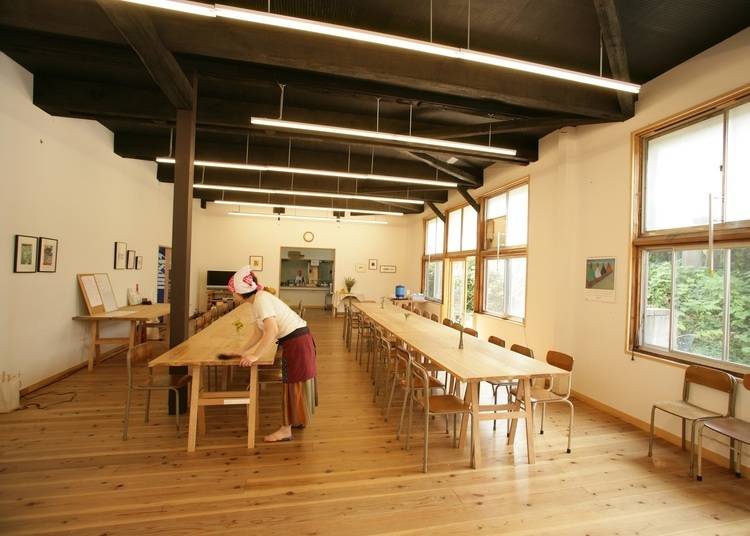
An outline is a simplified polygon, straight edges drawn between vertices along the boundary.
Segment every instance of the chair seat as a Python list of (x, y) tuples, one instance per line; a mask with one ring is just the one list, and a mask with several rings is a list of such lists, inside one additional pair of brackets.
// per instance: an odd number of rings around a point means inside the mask
[(166, 378), (167, 382), (153, 382), (149, 384), (142, 384), (136, 387), (139, 389), (158, 389), (179, 388), (189, 384), (192, 378), (190, 375), (184, 375), (179, 378), (175, 381), (170, 381), (170, 378)]
[[(432, 376), (428, 376), (429, 388), (444, 388), (444, 383)], [(424, 381), (420, 378), (414, 378), (414, 388), (424, 388)], [(406, 380), (402, 378), (400, 382), (402, 386), (405, 386)]]
[(750, 444), (750, 423), (734, 417), (722, 417), (704, 421), (704, 427), (724, 435), (738, 440), (743, 443)]
[[(545, 389), (532, 387), (530, 396), (532, 403), (541, 402), (563, 399), (563, 395), (561, 395), (552, 391), (549, 391)], [(517, 397), (518, 390), (518, 386), (514, 384), (510, 391), (512, 396)]]
[(258, 368), (258, 382), (263, 383), (282, 382), (282, 370), (279, 368)]
[(471, 406), (460, 398), (452, 395), (437, 395), (429, 397), (429, 403), (430, 413), (437, 413), (441, 414), (450, 413), (461, 413), (468, 412)]
[(662, 401), (654, 403), (654, 406), (659, 409), (668, 413), (690, 420), (702, 419), (714, 417), (721, 417), (721, 415), (715, 412), (678, 400), (673, 401)]

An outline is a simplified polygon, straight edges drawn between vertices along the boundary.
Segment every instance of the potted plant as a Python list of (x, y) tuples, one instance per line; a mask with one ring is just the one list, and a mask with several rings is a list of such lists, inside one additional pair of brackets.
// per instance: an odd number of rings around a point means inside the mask
[(347, 292), (347, 293), (351, 293), (351, 288), (355, 285), (356, 281), (356, 279), (352, 277), (348, 277), (346, 278), (345, 279), (345, 284)]

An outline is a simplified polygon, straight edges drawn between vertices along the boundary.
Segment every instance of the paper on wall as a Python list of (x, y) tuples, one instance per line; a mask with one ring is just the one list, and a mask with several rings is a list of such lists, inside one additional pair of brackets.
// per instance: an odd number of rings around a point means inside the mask
[(102, 305), (102, 301), (94, 276), (89, 275), (87, 276), (82, 276), (81, 281), (88, 300), (89, 304), (92, 309), (95, 307)]
[(118, 309), (117, 303), (113, 292), (109, 278), (107, 274), (95, 274), (96, 282), (100, 292), (102, 301), (106, 312), (110, 312)]

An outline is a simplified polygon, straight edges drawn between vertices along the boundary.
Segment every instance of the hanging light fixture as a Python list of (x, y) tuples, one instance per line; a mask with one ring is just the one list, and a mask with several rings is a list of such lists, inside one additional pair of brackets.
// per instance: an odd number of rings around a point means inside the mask
[[(319, 176), (348, 178), (346, 179), (370, 180), (377, 181), (449, 187), (457, 187), (458, 183), (450, 181), (413, 178), (409, 177), (391, 176), (374, 174), (324, 170), (283, 166), (279, 166), (222, 162), (213, 161), (195, 160), (193, 165), (214, 168), (254, 171), (260, 171)], [(169, 157), (156, 157), (156, 163), (174, 164), (176, 159)]]
[(384, 211), (365, 209), (328, 207), (318, 206), (311, 206), (293, 205), (272, 203), (218, 200), (212, 202), (216, 204), (230, 205), (283, 208), (293, 210), (299, 209), (300, 210), (321, 211), (325, 212), (342, 211), (353, 213), (377, 215), (396, 216), (403, 216), (403, 212)]
[(640, 85), (579, 72), (477, 51), (376, 32), (254, 10), (218, 4), (214, 5), (182, 0), (122, 0), (127, 2), (210, 17), (219, 17), (257, 24), (361, 42), (437, 56), (449, 58), (514, 70), (600, 87), (637, 94), (640, 90)]
[(306, 216), (302, 216), (279, 214), (273, 214), (251, 213), (236, 211), (231, 211), (226, 214), (237, 216), (241, 216), (259, 218), (263, 218), (280, 220), (285, 219), (292, 220), (319, 221), (341, 223), (368, 224), (373, 224), (386, 225), (389, 223), (385, 221), (369, 220), (354, 220), (342, 218)]
[(250, 122), (254, 125), (279, 128), (286, 130), (323, 133), (373, 141), (391, 141), (407, 145), (422, 146), (437, 149), (471, 151), (469, 152), (498, 156), (516, 156), (517, 151), (513, 149), (474, 144), (429, 138), (375, 131), (371, 131), (326, 125), (314, 124), (268, 118), (252, 117)]
[(340, 199), (347, 199), (371, 201), (386, 203), (399, 203), (420, 205), (424, 204), (424, 200), (395, 198), (354, 194), (347, 194), (305, 191), (297, 190), (283, 190), (263, 188), (245, 187), (226, 185), (202, 184), (195, 184), (192, 186), (196, 189), (221, 190), (252, 193), (260, 193), (284, 195), (308, 197), (316, 197)]

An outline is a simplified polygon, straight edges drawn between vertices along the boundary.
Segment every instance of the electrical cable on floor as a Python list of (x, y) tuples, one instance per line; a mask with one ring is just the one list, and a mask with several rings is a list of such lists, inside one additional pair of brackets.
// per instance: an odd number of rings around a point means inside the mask
[(24, 400), (34, 399), (48, 395), (61, 396), (69, 396), (69, 399), (62, 400), (44, 405), (37, 402), (26, 403), (19, 408), (20, 410), (27, 409), (34, 407), (41, 410), (47, 409), (54, 406), (74, 401), (77, 396), (77, 392), (64, 392), (60, 393), (52, 391), (49, 392), (41, 393), (34, 395), (24, 397)]

